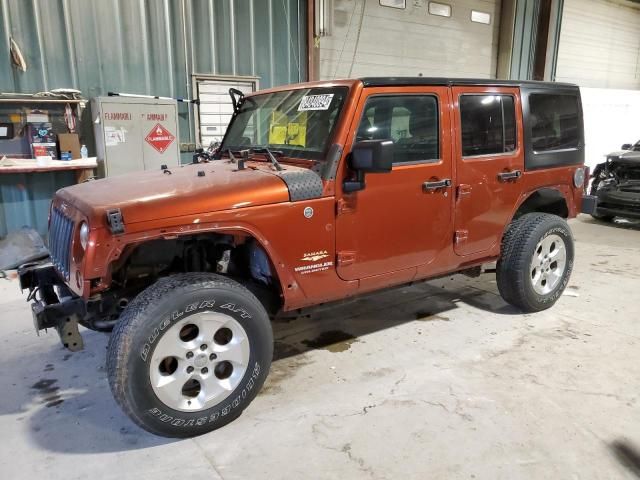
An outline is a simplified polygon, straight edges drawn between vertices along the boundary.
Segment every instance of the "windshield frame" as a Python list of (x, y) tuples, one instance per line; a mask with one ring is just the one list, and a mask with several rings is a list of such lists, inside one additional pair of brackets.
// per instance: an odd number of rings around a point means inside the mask
[[(324, 162), (341, 124), (345, 109), (345, 105), (349, 102), (351, 88), (347, 85), (335, 84), (322, 85), (306, 84), (300, 84), (293, 87), (254, 93), (243, 98), (238, 108), (233, 114), (219, 148), (221, 154), (230, 149), (234, 151), (255, 148), (267, 148), (273, 151), (282, 152), (282, 157), (298, 161)], [(308, 150), (295, 146), (289, 147), (285, 144), (272, 144), (268, 143), (244, 145), (235, 145), (227, 144), (233, 125), (237, 122), (243, 106), (248, 103), (254, 103), (257, 98), (264, 95), (285, 94), (295, 92), (301, 90), (309, 90), (305, 95), (317, 95), (327, 91), (336, 92), (340, 90), (342, 94), (342, 100), (336, 111), (335, 118), (326, 136), (322, 150)]]

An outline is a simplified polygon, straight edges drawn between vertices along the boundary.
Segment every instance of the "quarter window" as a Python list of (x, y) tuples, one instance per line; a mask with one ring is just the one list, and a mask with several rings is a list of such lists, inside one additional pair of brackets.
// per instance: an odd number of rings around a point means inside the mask
[(370, 97), (365, 105), (364, 113), (356, 134), (356, 141), (371, 139), (394, 140), (394, 163), (421, 162), (435, 162), (439, 159), (438, 103), (436, 97), (429, 95), (398, 95), (396, 96), (376, 96)]
[(509, 95), (461, 95), (460, 100), (460, 109), (462, 133), (462, 153), (463, 157), (506, 153), (514, 151), (517, 145), (515, 113), (515, 106), (513, 97)]
[(579, 141), (579, 121), (578, 100), (575, 95), (547, 94), (530, 94), (529, 99), (532, 146), (534, 152), (577, 148)]

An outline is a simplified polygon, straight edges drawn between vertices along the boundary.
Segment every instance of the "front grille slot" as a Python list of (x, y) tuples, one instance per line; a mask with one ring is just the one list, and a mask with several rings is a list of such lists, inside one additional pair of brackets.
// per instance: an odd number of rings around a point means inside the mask
[(49, 249), (52, 262), (55, 267), (64, 277), (68, 281), (70, 277), (70, 255), (72, 238), (74, 227), (73, 221), (65, 215), (55, 206), (52, 210), (49, 233)]

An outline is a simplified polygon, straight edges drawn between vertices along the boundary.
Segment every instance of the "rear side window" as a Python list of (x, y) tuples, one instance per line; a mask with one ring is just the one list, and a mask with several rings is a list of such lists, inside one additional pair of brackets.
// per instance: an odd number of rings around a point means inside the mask
[(461, 95), (460, 100), (460, 109), (462, 133), (462, 155), (466, 157), (483, 155), (500, 154), (511, 152), (516, 149), (517, 143), (514, 98), (510, 95)]
[(530, 118), (532, 137), (532, 150), (536, 152), (577, 148), (579, 141), (579, 111), (578, 100), (575, 95), (549, 94), (530, 94), (529, 99)]
[(372, 96), (366, 102), (363, 115), (356, 134), (356, 141), (371, 139), (394, 140), (394, 163), (427, 162), (437, 162), (439, 157), (438, 110), (437, 97), (430, 95), (388, 95), (383, 96)]

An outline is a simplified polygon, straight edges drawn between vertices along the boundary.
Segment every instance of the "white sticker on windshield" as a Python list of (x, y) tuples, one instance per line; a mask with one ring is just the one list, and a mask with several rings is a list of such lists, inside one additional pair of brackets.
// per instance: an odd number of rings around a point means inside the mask
[(328, 110), (332, 100), (334, 94), (321, 94), (319, 95), (311, 95), (303, 97), (298, 108), (298, 111), (325, 110)]

